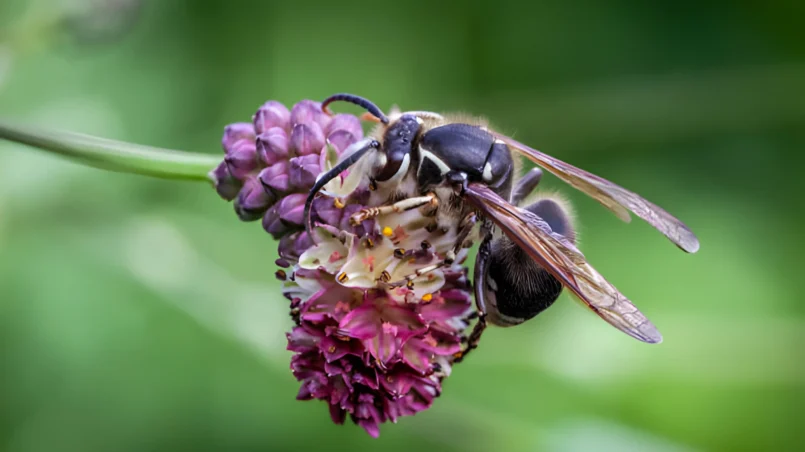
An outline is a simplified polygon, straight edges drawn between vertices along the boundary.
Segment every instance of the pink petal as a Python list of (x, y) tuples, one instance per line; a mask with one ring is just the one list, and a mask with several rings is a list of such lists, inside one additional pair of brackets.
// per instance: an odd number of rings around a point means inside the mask
[(386, 366), (395, 358), (403, 343), (401, 339), (394, 334), (381, 330), (381, 333), (368, 340), (364, 340), (364, 345), (369, 352), (381, 365)]
[(417, 339), (412, 339), (407, 342), (403, 348), (402, 357), (403, 362), (408, 365), (413, 369), (423, 375), (427, 373), (431, 370), (431, 363), (430, 361), (432, 353), (419, 346)]
[[(427, 330), (427, 326), (422, 321), (419, 315), (411, 309), (407, 307), (390, 304), (383, 306), (381, 315), (382, 321), (396, 327), (394, 335), (398, 337), (404, 342), (409, 338), (415, 335), (423, 333)], [(387, 303), (391, 303), (390, 299)]]
[(337, 405), (330, 404), (329, 407), (331, 418), (335, 424), (340, 425), (344, 423), (346, 416), (346, 410)]
[(369, 388), (373, 390), (378, 390), (379, 386), (378, 376), (376, 372), (370, 369), (363, 369), (359, 371), (352, 374), (352, 379), (353, 383), (360, 384)]
[(330, 337), (326, 337), (320, 341), (319, 347), (326, 360), (329, 362), (335, 361), (343, 357), (348, 354), (359, 355), (361, 351), (360, 343), (358, 341), (350, 340), (345, 341)]
[(295, 327), (291, 332), (286, 334), (288, 341), (287, 350), (299, 352), (305, 352), (315, 348), (324, 335), (321, 332), (303, 327)]
[(355, 422), (366, 431), (371, 437), (375, 438), (379, 438), (379, 426), (377, 422), (373, 420), (365, 419), (359, 419)]
[(412, 339), (409, 344), (417, 347), (426, 352), (430, 352), (433, 354), (444, 356), (451, 355), (461, 350), (460, 339), (452, 334), (436, 329), (431, 329), (425, 337)]
[(353, 310), (343, 318), (339, 324), (339, 327), (345, 335), (362, 340), (366, 340), (376, 336), (380, 333), (381, 327), (381, 321), (380, 314), (377, 309), (373, 304), (365, 304), (362, 306)]
[(407, 369), (393, 372), (387, 374), (380, 379), (381, 383), (388, 393), (394, 398), (398, 398), (407, 394), (416, 381)]
[(349, 310), (354, 301), (354, 291), (339, 285), (332, 285), (328, 284), (311, 297), (304, 305), (301, 315), (301, 319), (312, 322), (321, 322), (327, 319), (341, 320)]
[(442, 291), (435, 295), (433, 300), (426, 304), (421, 304), (419, 312), (424, 320), (434, 322), (443, 322), (458, 317), (464, 317), (471, 311), (472, 303), (467, 293), (460, 290), (454, 289), (452, 290)]

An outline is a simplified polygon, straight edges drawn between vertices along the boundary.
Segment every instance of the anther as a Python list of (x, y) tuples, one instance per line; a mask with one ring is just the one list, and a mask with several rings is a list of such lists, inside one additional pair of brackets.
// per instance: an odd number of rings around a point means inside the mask
[(426, 240), (425, 240), (421, 242), (421, 246), (422, 250), (428, 250), (431, 246), (431, 244)]
[(405, 250), (402, 248), (398, 248), (394, 250), (393, 254), (395, 258), (401, 259), (403, 258), (405, 254)]
[(336, 208), (341, 209), (343, 209), (345, 206), (344, 201), (339, 198), (334, 198), (333, 204)]
[(342, 273), (338, 275), (337, 280), (339, 283), (343, 283), (347, 281), (348, 279), (348, 277), (346, 273)]
[(387, 226), (382, 229), (382, 234), (387, 237), (391, 237), (393, 234), (393, 229), (390, 227)]
[(276, 271), (275, 275), (277, 279), (281, 281), (285, 281), (287, 277), (287, 275), (285, 271), (281, 269), (280, 269)]

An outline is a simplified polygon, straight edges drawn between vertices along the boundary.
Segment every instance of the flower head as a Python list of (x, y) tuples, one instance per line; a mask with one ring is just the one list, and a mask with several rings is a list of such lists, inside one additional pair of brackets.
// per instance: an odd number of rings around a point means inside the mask
[(384, 198), (383, 193), (370, 195), (365, 182), (338, 200), (324, 192), (313, 203), (310, 213), (315, 225), (311, 238), (303, 227), (304, 202), (318, 175), (332, 167), (349, 146), (364, 138), (359, 118), (341, 113), (331, 117), (322, 112), (320, 103), (302, 100), (291, 109), (271, 100), (258, 109), (251, 123), (237, 123), (226, 126), (222, 142), (226, 157), (212, 174), (219, 196), (234, 203), (235, 212), (243, 222), (261, 219), (264, 229), (280, 242), (277, 277), (283, 282), (283, 294), (290, 302), (290, 309), (295, 325), (287, 335), (293, 374), (302, 383), (297, 398), (301, 400), (319, 399), (327, 402), (333, 422), (343, 423), (348, 417), (374, 437), (379, 434), (379, 424), (427, 409), (441, 392), (441, 381), (449, 374), (457, 352), (462, 348), (463, 335), (473, 311), (466, 267), (462, 267), (467, 252), (460, 252), (453, 264), (415, 275), (441, 261), (458, 240), (454, 232), (429, 232), (428, 221), (418, 210), (389, 214), (353, 226), (350, 216)]

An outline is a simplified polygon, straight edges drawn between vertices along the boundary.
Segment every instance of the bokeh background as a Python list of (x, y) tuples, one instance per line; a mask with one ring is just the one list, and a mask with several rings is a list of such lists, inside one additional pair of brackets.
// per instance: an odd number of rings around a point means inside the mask
[(1, 0), (0, 5), (0, 117), (152, 145), (219, 154), (223, 125), (247, 119), (264, 100), (296, 101), (346, 91), (368, 96), (381, 106), (480, 113), (521, 140), (636, 191), (685, 220), (701, 238), (701, 252), (686, 256), (643, 222), (622, 223), (596, 204), (549, 176), (543, 185), (569, 194), (579, 212), (583, 250), (594, 265), (642, 308), (666, 336), (663, 345), (639, 344), (578, 307), (565, 295), (552, 309), (520, 328), (489, 330), (476, 354), (456, 368), (431, 411), (382, 427), (380, 440), (372, 440), (359, 427), (331, 425), (324, 403), (294, 401), (298, 386), (289, 370), (284, 334), (291, 324), (274, 275), (275, 244), (258, 224), (237, 222), (231, 207), (204, 184), (164, 181), (92, 170), (21, 146), (0, 142), (0, 449), (7, 451), (264, 451), (309, 450), (571, 451), (794, 450), (805, 445), (805, 308), (802, 271), (805, 122), (805, 2), (525, 2), (506, 0), (478, 3), (422, 1), (355, 3), (343, 0), (306, 2), (153, 0)]

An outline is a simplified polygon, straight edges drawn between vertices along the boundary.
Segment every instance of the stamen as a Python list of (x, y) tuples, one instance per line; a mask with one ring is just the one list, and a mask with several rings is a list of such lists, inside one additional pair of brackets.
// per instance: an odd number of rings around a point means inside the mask
[(287, 275), (285, 271), (281, 269), (280, 269), (276, 271), (275, 275), (277, 279), (281, 281), (285, 281), (287, 277)]
[(405, 253), (405, 249), (401, 248), (398, 248), (394, 250), (393, 254), (395, 258), (401, 259), (404, 257)]
[(348, 277), (346, 273), (342, 273), (338, 275), (337, 280), (339, 283), (343, 283), (347, 281), (348, 279)]
[(390, 227), (387, 226), (382, 229), (382, 234), (387, 237), (391, 237), (393, 234), (393, 229)]
[(342, 198), (335, 197), (333, 202), (334, 206), (339, 209), (343, 209), (345, 206), (344, 202), (340, 199)]
[(431, 302), (433, 298), (433, 295), (429, 293), (430, 294), (427, 294), (423, 295), (422, 300), (427, 303), (427, 302)]

